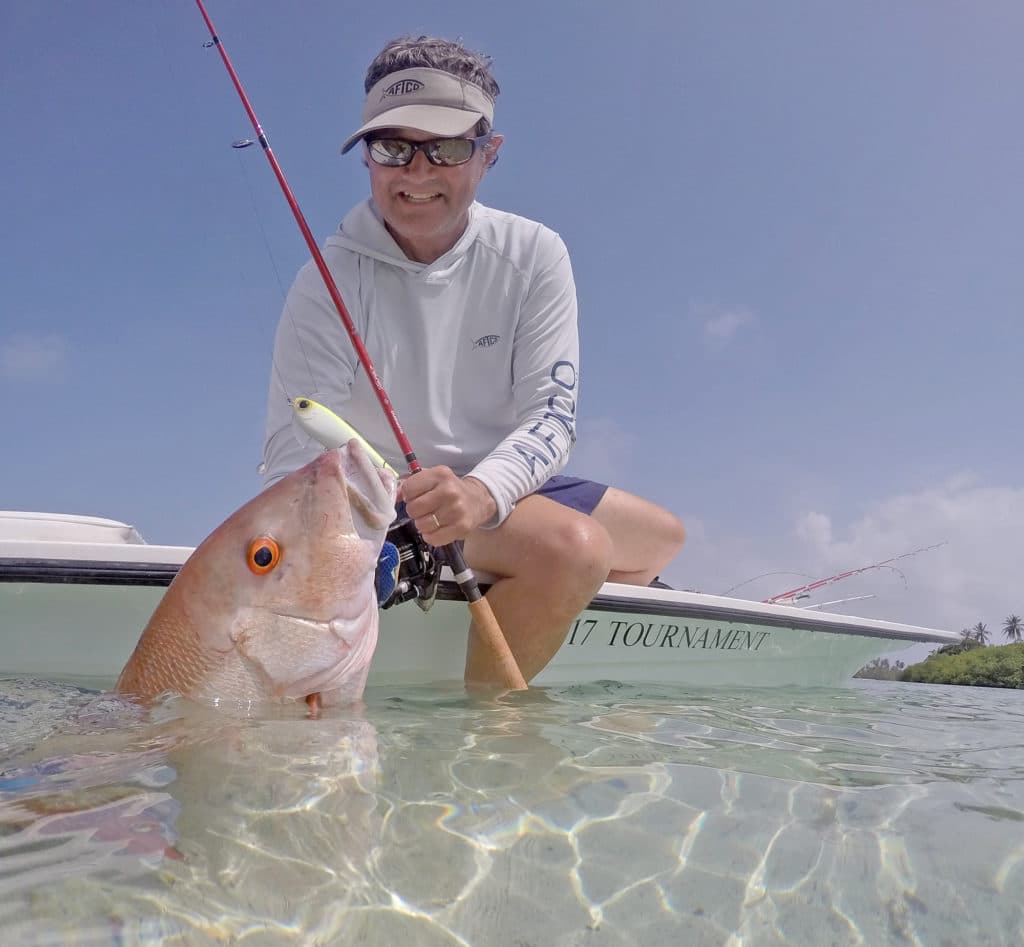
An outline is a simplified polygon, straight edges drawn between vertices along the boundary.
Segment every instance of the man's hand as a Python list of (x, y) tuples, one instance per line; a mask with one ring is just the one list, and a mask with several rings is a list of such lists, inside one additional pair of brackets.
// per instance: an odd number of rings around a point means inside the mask
[(472, 477), (460, 478), (447, 466), (438, 466), (424, 469), (415, 474), (403, 477), (399, 485), (399, 499), (405, 500), (407, 513), (413, 519), (418, 530), (431, 545), (439, 547), (464, 538), (472, 531), (493, 518), (497, 512), (497, 504), (482, 482)]

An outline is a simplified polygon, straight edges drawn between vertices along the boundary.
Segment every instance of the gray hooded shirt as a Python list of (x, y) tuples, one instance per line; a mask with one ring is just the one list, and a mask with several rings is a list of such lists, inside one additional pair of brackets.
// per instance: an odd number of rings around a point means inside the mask
[[(536, 222), (473, 203), (466, 232), (448, 252), (429, 265), (409, 260), (388, 232), (372, 199), (355, 207), (325, 244), (322, 253), (406, 435), (423, 467), (447, 465), (459, 476), (473, 475), (487, 487), (499, 508), (491, 527), (502, 523), (519, 499), (531, 493), (564, 467), (575, 438), (576, 401), (579, 385), (576, 293), (567, 250), (558, 235)], [(269, 392), (264, 457), (264, 481), (268, 485), (308, 462), (321, 448), (295, 424), (288, 399), (305, 396), (324, 404), (354, 427), (401, 473), (408, 469), (393, 432), (313, 261), (301, 268), (286, 300), (276, 336)]]

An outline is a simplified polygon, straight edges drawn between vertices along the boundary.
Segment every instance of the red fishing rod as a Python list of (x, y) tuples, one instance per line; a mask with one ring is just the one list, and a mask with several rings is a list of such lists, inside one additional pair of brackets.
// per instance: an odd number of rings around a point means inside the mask
[(917, 549), (882, 561), (839, 573), (771, 597), (762, 602), (768, 604), (780, 604), (787, 601), (795, 601), (797, 597), (803, 596), (822, 587), (868, 571), (885, 568), (890, 568), (902, 575), (891, 563), (943, 546), (947, 543), (945, 541)]
[[(399, 422), (393, 407), (326, 263), (259, 121), (202, 0), (195, 0), (212, 39), (203, 45), (217, 49), (295, 219), (361, 363), (367, 374), (412, 475), (418, 473), (422, 468)], [(507, 686), (512, 689), (525, 689), (527, 685), (488, 603), (480, 591), (475, 575), (466, 563), (459, 545), (453, 542), (443, 548), (456, 580), (467, 600), (478, 632), (486, 645), (490, 647)]]

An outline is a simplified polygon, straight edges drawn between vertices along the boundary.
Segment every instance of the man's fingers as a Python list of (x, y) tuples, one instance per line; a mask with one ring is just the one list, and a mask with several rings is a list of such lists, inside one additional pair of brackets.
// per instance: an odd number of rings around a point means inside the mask
[(461, 496), (461, 481), (445, 467), (428, 469), (408, 478), (403, 485), (403, 495), (409, 515), (415, 519), (428, 517), (435, 512), (444, 521), (443, 511), (457, 507)]
[(437, 514), (431, 514), (414, 520), (416, 527), (425, 540), (433, 546), (440, 547), (448, 544), (460, 538), (459, 531), (450, 524), (445, 524)]
[(440, 466), (426, 469), (402, 479), (400, 497), (405, 503), (406, 511), (423, 537), (434, 546), (441, 546), (463, 538), (477, 525), (468, 502), (469, 490), (464, 481), (447, 467)]

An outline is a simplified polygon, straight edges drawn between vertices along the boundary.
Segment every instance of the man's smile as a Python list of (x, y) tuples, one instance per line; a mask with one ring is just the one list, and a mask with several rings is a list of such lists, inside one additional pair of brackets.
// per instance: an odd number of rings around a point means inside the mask
[(400, 197), (413, 202), (427, 202), (441, 197), (441, 194), (437, 192), (427, 192), (419, 193), (404, 191), (400, 191), (399, 194)]

